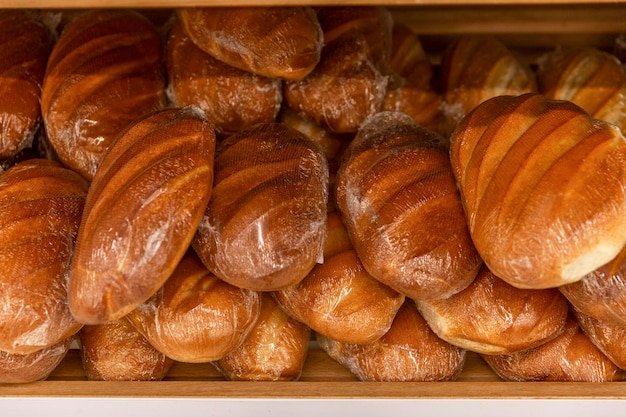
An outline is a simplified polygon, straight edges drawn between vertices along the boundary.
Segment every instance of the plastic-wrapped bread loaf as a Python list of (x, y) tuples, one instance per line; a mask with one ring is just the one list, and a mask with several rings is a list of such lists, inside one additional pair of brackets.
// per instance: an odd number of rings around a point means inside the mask
[(95, 10), (78, 15), (65, 26), (51, 52), (47, 65), (41, 97), (41, 109), (47, 135), (62, 163), (90, 180), (95, 174), (101, 159), (115, 137), (135, 119), (152, 111), (165, 107), (165, 80), (163, 68), (163, 47), (160, 35), (148, 19), (134, 11), (110, 10)]
[(263, 381), (281, 381), (298, 380), (302, 372), (308, 351), (308, 345), (311, 333), (309, 327), (291, 317), (280, 308), (269, 292), (260, 293), (261, 301), (261, 307), (259, 316), (249, 333), (240, 345), (214, 363), (217, 369), (230, 380)]
[(274, 121), (282, 103), (282, 80), (262, 76), (233, 67), (208, 54), (193, 43), (180, 24), (179, 20), (175, 20), (168, 33), (166, 58), (169, 83), (167, 94), (174, 106), (196, 105), (203, 110), (218, 132), (227, 135), (260, 123), (266, 123)]
[(337, 207), (356, 251), (364, 267), (373, 277), (399, 292), (413, 299), (445, 298), (465, 288), (472, 282), (482, 262), (471, 240), (459, 194), (454, 179), (447, 150), (440, 136), (416, 124), (408, 116), (398, 112), (381, 112), (367, 119), (346, 151), (344, 160), (338, 171), (336, 193)]
[(197, 107), (162, 109), (135, 120), (116, 140), (107, 153), (89, 188), (72, 264), (68, 295), (70, 308), (77, 320), (85, 324), (101, 324), (122, 317), (152, 296), (172, 273), (188, 248), (210, 197), (212, 188), (215, 145), (215, 133), (213, 127)]
[(592, 343), (616, 365), (621, 369), (626, 370), (626, 325), (617, 324), (611, 323), (596, 319), (584, 313), (575, 307), (571, 307), (571, 312), (582, 330)]
[(97, 325), (85, 325), (79, 333), (80, 339), (81, 359), (87, 380), (100, 381), (158, 381), (163, 379), (166, 375), (174, 361), (153, 347), (126, 318), (123, 317), (117, 320)]
[(72, 315), (68, 306), (67, 276), (89, 184), (79, 175), (55, 162), (42, 159), (33, 159), (19, 163), (0, 175), (0, 308), (0, 350), (12, 354), (29, 354), (61, 342), (77, 332), (82, 326)]
[(256, 292), (239, 288), (224, 282), (208, 271), (194, 252), (190, 250), (180, 262), (175, 270), (156, 294), (127, 315), (128, 319), (153, 346), (172, 359), (182, 362), (196, 363), (213, 361), (219, 359), (239, 346), (251, 330), (258, 318), (260, 309), (260, 296)]
[(176, 10), (186, 32), (197, 46), (214, 57), (232, 66), (267, 77), (293, 80), (303, 78), (312, 71), (319, 61), (324, 40), (321, 28), (313, 9), (309, 7), (184, 7)]
[(362, 381), (445, 381), (454, 380), (461, 372), (465, 363), (466, 351), (442, 340), (435, 335), (418, 312), (413, 301), (406, 300), (398, 312), (389, 331), (379, 339), (373, 342), (364, 344), (354, 344), (335, 341), (317, 333), (317, 340), (324, 351), (331, 357), (347, 368)]
[(0, 384), (8, 383), (17, 384), (28, 383), (46, 379), (58, 366), (66, 356), (75, 337), (71, 336), (66, 339), (37, 351), (26, 354), (12, 354), (0, 351)]
[(527, 94), (519, 96), (499, 96), (486, 101), (464, 118), (451, 138), (451, 159), (456, 180), (460, 190), (474, 244), (483, 259), (495, 275), (517, 287), (535, 289), (561, 286), (576, 281), (615, 258), (626, 243), (626, 181), (626, 140), (617, 126), (593, 118), (573, 103), (553, 100), (539, 94)]
[(220, 142), (215, 162), (215, 179), (214, 190), (193, 242), (193, 247), (209, 270), (225, 281), (239, 287), (260, 291), (272, 291), (301, 281), (322, 256), (328, 195), (328, 163), (320, 147), (300, 132), (280, 122), (259, 125), (239, 132)]

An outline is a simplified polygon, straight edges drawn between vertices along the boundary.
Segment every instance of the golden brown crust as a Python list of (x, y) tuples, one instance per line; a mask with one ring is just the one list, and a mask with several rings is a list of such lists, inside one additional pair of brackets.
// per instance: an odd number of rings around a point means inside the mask
[(377, 341), (365, 344), (354, 344), (338, 342), (318, 334), (317, 339), (320, 345), (328, 355), (346, 367), (362, 381), (445, 381), (454, 380), (462, 370), (465, 361), (466, 351), (441, 340), (431, 330), (416, 309), (412, 301), (406, 300), (400, 309), (389, 331)]
[(337, 206), (359, 257), (365, 268), (373, 277), (406, 296), (416, 299), (445, 298), (467, 287), (474, 278), (482, 262), (471, 241), (459, 195), (451, 169), (447, 151), (438, 135), (416, 124), (407, 116), (400, 113), (382, 112), (368, 119), (350, 145), (337, 175)]
[(297, 130), (280, 123), (259, 125), (235, 134), (221, 143), (215, 163), (215, 178), (214, 191), (193, 243), (194, 248), (209, 270), (225, 281), (240, 287), (260, 291), (272, 291), (298, 282), (311, 270), (320, 257), (323, 248), (328, 190), (328, 166), (321, 149)]
[(282, 83), (279, 79), (265, 77), (233, 67), (211, 56), (195, 45), (183, 29), (177, 19), (169, 32), (167, 42), (167, 66), (169, 82), (168, 93), (170, 99), (175, 106), (196, 105), (203, 110), (218, 132), (229, 134), (248, 128), (259, 123), (268, 123), (274, 121), (279, 110), (282, 100)]
[(290, 79), (300, 79), (309, 74), (319, 61), (323, 42), (322, 32), (314, 11), (309, 7), (190, 7), (177, 9), (177, 13), (186, 32), (197, 46), (214, 57), (234, 67), (268, 77)]
[(84, 371), (88, 380), (103, 381), (158, 381), (163, 379), (166, 375), (174, 361), (153, 347), (126, 318), (124, 317), (114, 321), (98, 325), (88, 325), (83, 327), (79, 333), (81, 344), (81, 357)]
[(58, 343), (76, 333), (82, 325), (73, 318), (68, 307), (66, 280), (88, 188), (87, 182), (77, 174), (52, 161), (40, 159), (33, 159), (16, 165), (0, 175), (0, 268), (2, 272), (0, 280), (0, 350), (12, 354), (28, 354)]
[(230, 380), (263, 381), (290, 381), (298, 380), (302, 372), (308, 350), (308, 344), (310, 337), (310, 329), (304, 324), (292, 318), (283, 311), (269, 293), (261, 293), (261, 309), (258, 319), (241, 345), (214, 363), (217, 369)]
[(128, 319), (150, 343), (167, 356), (178, 361), (195, 363), (213, 361), (219, 359), (239, 346), (250, 331), (259, 316), (260, 306), (260, 296), (255, 292), (238, 288), (224, 282), (208, 271), (194, 252), (190, 250), (179, 264), (174, 272), (156, 294), (128, 314)]
[(574, 306), (571, 310), (574, 317), (582, 330), (592, 343), (612, 361), (616, 365), (622, 369), (626, 369), (626, 326), (602, 321), (594, 318), (584, 313)]
[(73, 259), (69, 290), (69, 303), (75, 318), (85, 324), (99, 324), (122, 317), (153, 295), (173, 271), (189, 246), (211, 193), (215, 139), (214, 129), (198, 108), (163, 109), (137, 120), (122, 134), (108, 152), (91, 184), (77, 241), (76, 253)]
[(64, 28), (50, 55), (44, 81), (41, 98), (41, 109), (48, 137), (62, 162), (88, 179), (92, 179), (103, 155), (119, 132), (137, 118), (165, 106), (165, 81), (162, 63), (162, 42), (159, 34), (154, 27), (145, 17), (131, 11), (95, 10), (78, 16)]
[(626, 141), (616, 126), (592, 118), (579, 107), (569, 102), (552, 100), (538, 94), (528, 94), (520, 96), (500, 96), (483, 103), (463, 120), (451, 139), (451, 161), (466, 211), (468, 223), (476, 248), (494, 273), (511, 284), (523, 288), (543, 288), (554, 287), (574, 282), (613, 259), (626, 243), (626, 222), (623, 214), (626, 209), (626, 174), (623, 162), (626, 158)]
[(436, 334), (450, 343), (475, 352), (489, 354), (508, 354), (538, 346), (556, 337), (563, 329), (568, 314), (568, 302), (556, 289), (534, 290), (527, 290), (515, 288), (500, 279), (483, 266), (472, 284), (464, 290), (446, 299), (436, 300), (417, 301), (418, 309)]
[(28, 383), (46, 379), (57, 367), (65, 357), (75, 336), (71, 336), (66, 339), (37, 351), (27, 354), (12, 354), (0, 351), (0, 383)]

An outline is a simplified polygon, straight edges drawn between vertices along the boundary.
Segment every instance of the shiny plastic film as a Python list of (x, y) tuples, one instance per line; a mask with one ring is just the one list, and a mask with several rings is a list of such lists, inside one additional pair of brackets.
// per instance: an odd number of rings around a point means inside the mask
[(596, 319), (573, 307), (571, 310), (573, 315), (583, 332), (596, 347), (602, 352), (615, 364), (621, 369), (626, 370), (626, 326), (621, 324), (617, 324)]
[(66, 339), (37, 351), (26, 354), (13, 354), (0, 351), (0, 383), (15, 384), (30, 383), (46, 379), (56, 368), (66, 356), (75, 337), (71, 336)]

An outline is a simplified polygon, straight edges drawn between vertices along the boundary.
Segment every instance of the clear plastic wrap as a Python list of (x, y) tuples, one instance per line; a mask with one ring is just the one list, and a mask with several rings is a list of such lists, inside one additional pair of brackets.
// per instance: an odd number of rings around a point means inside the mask
[(10, 383), (13, 384), (30, 383), (46, 379), (57, 367), (65, 357), (75, 336), (71, 336), (66, 339), (37, 351), (26, 354), (12, 354), (0, 351), (0, 384)]
[(615, 364), (621, 369), (626, 370), (626, 325), (606, 322), (596, 319), (584, 313), (575, 307), (571, 308), (572, 313), (584, 333), (597, 348), (602, 352)]

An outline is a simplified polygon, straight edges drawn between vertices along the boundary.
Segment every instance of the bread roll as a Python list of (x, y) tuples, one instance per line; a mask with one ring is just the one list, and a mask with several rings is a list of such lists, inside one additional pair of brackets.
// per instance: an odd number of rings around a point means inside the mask
[(451, 161), (461, 194), (474, 244), (484, 261), (497, 276), (517, 287), (537, 289), (555, 287), (578, 281), (586, 275), (615, 258), (626, 242), (626, 179), (624, 161), (626, 157), (626, 142), (618, 127), (592, 118), (579, 107), (569, 102), (552, 100), (536, 93), (519, 96), (500, 96), (483, 103), (464, 119), (451, 138)]
[(0, 384), (9, 383), (14, 384), (29, 383), (46, 379), (57, 367), (65, 357), (75, 337), (71, 336), (66, 339), (37, 351), (26, 354), (12, 354), (0, 351)]
[(189, 251), (163, 286), (156, 294), (128, 314), (128, 319), (151, 344), (170, 358), (182, 362), (200, 363), (217, 360), (239, 346), (250, 331), (259, 316), (260, 304), (259, 295), (255, 292), (238, 288), (224, 282), (209, 272), (193, 251)]
[(324, 263), (316, 265), (310, 273), (299, 283), (274, 292), (274, 296), (285, 311), (317, 332), (337, 341), (349, 343), (367, 343), (375, 341), (388, 331), (397, 312), (403, 302), (405, 297), (372, 277), (365, 270), (351, 244), (345, 228), (336, 212), (329, 212), (327, 219), (327, 236), (324, 248)]
[(523, 381), (600, 382), (623, 381), (625, 374), (600, 351), (591, 342), (581, 330), (574, 319), (570, 317), (567, 321), (564, 331), (556, 338), (538, 347), (509, 355), (483, 355), (481, 356), (500, 378), (506, 381)]
[(347, 368), (362, 381), (447, 381), (454, 380), (462, 370), (465, 362), (466, 351), (447, 343), (436, 336), (430, 329), (415, 307), (412, 301), (406, 300), (398, 312), (389, 331), (377, 341), (365, 344), (354, 344), (335, 341), (317, 333), (317, 340), (324, 351), (331, 357)]
[(392, 19), (388, 10), (381, 7), (362, 7), (354, 6), (336, 7), (326, 6), (315, 9), (324, 33), (324, 45), (320, 61), (312, 73), (302, 80), (285, 82), (284, 102), (296, 112), (333, 132), (342, 133), (354, 133), (366, 117), (381, 110), (387, 88), (389, 71), (389, 59), (391, 48)]
[(504, 282), (483, 266), (470, 286), (461, 292), (446, 299), (416, 301), (418, 309), (433, 330), (440, 338), (465, 349), (485, 354), (508, 354), (536, 347), (554, 338), (562, 332), (568, 314), (568, 304), (565, 298), (555, 289), (534, 290), (518, 289)]
[(214, 57), (232, 66), (250, 72), (268, 77), (294, 80), (303, 78), (312, 71), (319, 61), (323, 42), (322, 31), (313, 9), (309, 7), (184, 7), (176, 10), (186, 32), (196, 45)]
[(626, 369), (626, 326), (607, 322), (596, 319), (584, 313), (575, 307), (571, 307), (571, 312), (584, 333), (594, 345), (616, 365), (621, 369)]
[(103, 159), (89, 190), (72, 262), (69, 286), (69, 304), (73, 314), (79, 322), (86, 324), (101, 324), (122, 317), (152, 296), (172, 273), (189, 246), (211, 194), (215, 145), (214, 129), (199, 109), (191, 107), (160, 110), (138, 119), (122, 132)]
[(447, 151), (440, 136), (416, 124), (405, 114), (394, 112), (382, 112), (369, 118), (362, 126), (348, 149), (337, 175), (337, 207), (363, 266), (373, 277), (397, 291), (413, 299), (445, 298), (460, 291), (472, 282), (482, 262), (471, 241), (459, 195), (453, 176)]
[(280, 123), (258, 125), (233, 135), (220, 143), (215, 163), (215, 178), (214, 191), (194, 239), (193, 247), (209, 270), (232, 285), (257, 291), (273, 291), (296, 283), (303, 279), (321, 257), (323, 249), (328, 191), (328, 164), (320, 148), (298, 131)]
[(616, 56), (604, 51), (589, 47), (569, 48), (560, 48), (543, 55), (538, 61), (537, 79), (538, 83), (538, 91), (549, 98), (570, 101), (578, 105), (594, 118), (616, 124), (624, 131), (626, 127), (626, 70)]
[(626, 246), (621, 251), (615, 259), (588, 274), (577, 282), (559, 287), (560, 292), (568, 299), (570, 303), (582, 312), (598, 320), (620, 326), (626, 326)]
[(40, 159), (33, 159), (17, 164), (0, 175), (0, 277), (0, 350), (10, 354), (26, 355), (59, 343), (77, 332), (82, 325), (73, 318), (68, 305), (66, 280), (88, 188), (88, 184), (81, 176), (52, 161)]
[(163, 58), (161, 37), (153, 25), (142, 15), (129, 11), (107, 10), (95, 10), (78, 16), (65, 26), (50, 54), (45, 75), (41, 97), (41, 109), (48, 137), (63, 164), (76, 171), (89, 180), (93, 179), (102, 157), (115, 137), (136, 118), (165, 106), (165, 81), (162, 62)]
[(217, 369), (230, 380), (263, 381), (288, 381), (299, 380), (307, 355), (311, 330), (306, 325), (292, 318), (283, 311), (269, 293), (261, 293), (261, 309), (258, 319), (241, 345), (214, 363)]
[(3, 99), (0, 103), (0, 160), (12, 157), (22, 150), (31, 146), (36, 132), (41, 122), (41, 111), (39, 103), (46, 64), (52, 45), (52, 34), (45, 26), (40, 17), (34, 11), (22, 10), (2, 10), (0, 14), (0, 75), (2, 79), (0, 86), (0, 95)]
[(231, 134), (239, 130), (248, 128), (258, 123), (274, 122), (282, 101), (282, 83), (279, 79), (260, 76), (231, 66), (211, 56), (195, 45), (176, 19), (168, 34), (167, 43), (167, 67), (169, 82), (168, 95), (174, 106), (196, 105), (203, 110), (218, 132), (225, 134)]
[(84, 371), (88, 380), (101, 381), (158, 381), (163, 379), (166, 375), (174, 361), (153, 347), (126, 318), (124, 317), (114, 321), (98, 325), (88, 325), (83, 327), (79, 333), (81, 344), (81, 358)]

